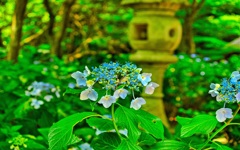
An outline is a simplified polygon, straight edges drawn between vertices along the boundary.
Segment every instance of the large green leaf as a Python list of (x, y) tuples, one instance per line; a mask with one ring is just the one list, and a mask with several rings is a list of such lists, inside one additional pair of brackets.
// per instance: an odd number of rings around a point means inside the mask
[(146, 145), (151, 145), (155, 143), (156, 143), (156, 139), (154, 138), (150, 135), (144, 132), (142, 132), (138, 141), (141, 146), (141, 144)]
[(50, 150), (60, 150), (64, 148), (66, 148), (66, 146), (74, 143), (80, 141), (80, 139), (77, 139), (77, 137), (73, 135), (73, 127), (78, 123), (82, 121), (87, 118), (95, 116), (99, 116), (100, 115), (90, 112), (84, 112), (82, 113), (78, 113), (65, 118), (61, 120), (54, 124), (53, 125), (50, 129), (50, 131), (48, 135), (49, 147)]
[(121, 142), (121, 140), (120, 139), (116, 133), (112, 133), (108, 132), (109, 133), (103, 133), (99, 135), (97, 139), (94, 140), (91, 144), (92, 147), (97, 150), (111, 150), (116, 149)]
[(181, 117), (177, 117), (177, 121), (182, 125), (181, 130), (181, 137), (187, 137), (191, 136), (196, 133), (207, 134), (208, 134), (213, 131), (216, 126), (218, 122), (215, 117), (208, 115), (199, 115), (195, 117), (190, 121), (191, 120), (187, 119)]
[(102, 131), (105, 131), (114, 129), (113, 122), (110, 120), (109, 119), (97, 118), (93, 117), (95, 118), (91, 118), (87, 119), (87, 122), (89, 126), (94, 127)]
[(123, 128), (126, 128), (128, 131), (128, 135), (129, 139), (133, 142), (136, 142), (140, 135), (140, 132), (137, 126), (136, 114), (129, 109), (125, 107), (121, 106), (118, 106), (120, 107), (116, 110), (115, 115), (116, 121), (118, 125), (119, 126)]
[(172, 140), (165, 140), (163, 141), (162, 141), (156, 144), (155, 146), (150, 149), (152, 150), (189, 150), (189, 147), (186, 143), (178, 141)]
[(142, 148), (138, 146), (138, 145), (133, 143), (130, 141), (126, 139), (123, 139), (121, 143), (116, 150), (142, 150)]
[(136, 116), (139, 127), (147, 133), (148, 133), (154, 136), (154, 137), (164, 139), (164, 128), (161, 120), (157, 117), (145, 111), (141, 110), (136, 111), (136, 110), (131, 109), (131, 110)]

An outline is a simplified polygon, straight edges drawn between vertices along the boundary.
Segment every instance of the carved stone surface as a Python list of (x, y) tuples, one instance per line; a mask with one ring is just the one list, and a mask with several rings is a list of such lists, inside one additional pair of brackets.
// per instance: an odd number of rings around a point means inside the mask
[(173, 54), (174, 50), (176, 49), (180, 42), (182, 34), (182, 30), (181, 25), (178, 19), (174, 17), (176, 11), (184, 5), (187, 5), (187, 0), (123, 0), (121, 4), (133, 7), (135, 14), (129, 25), (129, 42), (132, 48), (136, 50), (136, 52), (130, 56), (130, 60), (137, 63), (143, 70), (145, 72), (152, 73), (152, 81), (157, 82), (160, 86), (156, 90), (153, 95), (142, 94), (142, 96), (146, 98), (147, 102), (146, 106), (144, 106), (144, 109), (160, 117), (165, 125), (165, 126), (169, 127), (168, 120), (166, 116), (162, 99), (163, 98), (162, 87), (163, 83), (164, 73), (169, 64), (176, 62), (177, 58)]
[(133, 49), (140, 50), (148, 50), (159, 51), (168, 53), (172, 53), (176, 49), (180, 42), (182, 34), (182, 30), (181, 25), (178, 19), (175, 18), (170, 16), (158, 14), (159, 15), (153, 14), (146, 14), (140, 13), (142, 14), (136, 14), (136, 16), (134, 17), (130, 23), (129, 28), (129, 42)]

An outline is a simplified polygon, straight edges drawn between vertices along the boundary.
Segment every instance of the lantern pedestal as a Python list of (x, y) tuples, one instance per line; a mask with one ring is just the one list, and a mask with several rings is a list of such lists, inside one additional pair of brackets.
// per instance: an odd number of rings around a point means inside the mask
[(176, 62), (177, 58), (173, 54), (174, 51), (180, 43), (182, 34), (182, 29), (180, 21), (174, 17), (176, 11), (183, 5), (187, 5), (187, 0), (123, 0), (121, 4), (129, 6), (133, 8), (135, 12), (135, 14), (129, 25), (129, 32), (128, 36), (130, 45), (137, 52), (130, 56), (130, 60), (138, 64), (142, 68), (144, 72), (148, 73), (152, 73), (152, 80), (160, 85), (156, 90), (153, 95), (141, 94), (146, 99), (147, 103), (143, 108), (147, 111), (161, 118), (163, 123), (166, 127), (170, 127), (164, 109), (162, 87), (163, 83), (164, 73), (169, 64)]

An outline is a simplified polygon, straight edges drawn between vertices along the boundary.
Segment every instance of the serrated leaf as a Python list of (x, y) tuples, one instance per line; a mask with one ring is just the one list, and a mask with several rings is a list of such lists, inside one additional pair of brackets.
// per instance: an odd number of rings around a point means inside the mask
[(114, 129), (113, 122), (111, 120), (100, 118), (90, 118), (86, 120), (89, 126), (94, 127), (102, 131), (105, 131)]
[(92, 142), (91, 145), (94, 149), (99, 150), (111, 150), (116, 149), (121, 142), (121, 141), (117, 134), (115, 133), (103, 133), (99, 135), (97, 139)]
[(139, 124), (140, 128), (144, 130), (145, 132), (150, 134), (157, 138), (165, 139), (164, 138), (164, 128), (161, 120), (157, 117), (147, 112), (142, 110), (138, 110), (138, 111), (132, 109), (133, 113), (136, 115), (138, 124)]
[(76, 136), (73, 135), (73, 127), (78, 123), (82, 121), (87, 118), (95, 116), (99, 116), (100, 115), (90, 112), (85, 112), (81, 113), (78, 113), (65, 118), (61, 120), (54, 124), (53, 125), (50, 129), (50, 131), (48, 135), (49, 149), (52, 150), (59, 150), (65, 148), (66, 148), (66, 146), (73, 143), (73, 141), (76, 141)]
[(163, 141), (162, 141), (158, 143), (154, 146), (150, 149), (152, 150), (188, 150), (190, 149), (187, 143), (182, 142), (173, 140), (165, 140)]
[(216, 126), (218, 122), (215, 117), (208, 115), (199, 115), (195, 117), (192, 120), (187, 123), (186, 122), (182, 123), (183, 122), (181, 117), (177, 117), (177, 121), (182, 125), (181, 130), (181, 137), (187, 137), (191, 136), (196, 133), (207, 134), (208, 134), (213, 131)]
[(126, 139), (123, 139), (121, 142), (121, 143), (117, 148), (116, 150), (142, 150), (142, 148), (138, 146), (138, 145), (133, 143), (130, 141)]
[(133, 142), (136, 142), (140, 135), (140, 132), (137, 126), (137, 124), (136, 115), (131, 111), (127, 108), (122, 106), (119, 106), (116, 111), (115, 114), (116, 123), (123, 128), (126, 128), (128, 131), (128, 135), (129, 139)]

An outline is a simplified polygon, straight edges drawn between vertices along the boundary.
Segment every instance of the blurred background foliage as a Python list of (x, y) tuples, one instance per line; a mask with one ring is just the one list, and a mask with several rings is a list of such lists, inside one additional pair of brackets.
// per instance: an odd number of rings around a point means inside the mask
[[(59, 99), (46, 104), (37, 113), (29, 104), (28, 98), (24, 93), (28, 86), (35, 81), (41, 81), (50, 83), (60, 88), (62, 95), (68, 87), (68, 84), (74, 81), (70, 76), (71, 73), (78, 70), (83, 70), (85, 65), (90, 66), (97, 66), (103, 62), (116, 61), (122, 62), (129, 61), (128, 57), (133, 51), (129, 45), (127, 36), (128, 24), (134, 14), (133, 9), (121, 6), (121, 0), (28, 0), (24, 17), (22, 29), (22, 35), (20, 38), (20, 52), (17, 58), (19, 63), (13, 64), (6, 60), (9, 54), (12, 28), (11, 27), (16, 1), (12, 0), (0, 0), (0, 101), (0, 147), (5, 149), (9, 148), (10, 143), (6, 142), (16, 137), (20, 134), (28, 138), (28, 149), (46, 149), (48, 144), (46, 141), (47, 132), (52, 123), (70, 114), (81, 111), (89, 111), (85, 103), (79, 101), (79, 96), (67, 94)], [(176, 115), (183, 115), (191, 117), (200, 113), (207, 113), (215, 115), (216, 108), (222, 107), (208, 93), (210, 83), (220, 83), (223, 77), (229, 77), (232, 71), (236, 70), (240, 70), (240, 0), (197, 0), (198, 3), (204, 2), (190, 23), (191, 27), (190, 29), (186, 21), (193, 7), (193, 0), (189, 0), (190, 6), (182, 9), (177, 13), (177, 17), (181, 20), (184, 30), (193, 33), (191, 37), (194, 43), (193, 49), (191, 51), (184, 37), (175, 55), (179, 58), (178, 62), (169, 66), (165, 74), (164, 85), (164, 100), (167, 114), (170, 121), (174, 127)], [(236, 128), (232, 127), (224, 132), (228, 135), (226, 138), (231, 141), (230, 144), (236, 147), (240, 145), (239, 132)], [(76, 134), (84, 137), (84, 141), (89, 142), (94, 134), (92, 128), (84, 128), (85, 132), (77, 130)], [(60, 52), (54, 56), (50, 55), (53, 47), (57, 47), (56, 44), (61, 46), (56, 50)], [(96, 110), (105, 113), (109, 113), (100, 108)], [(71, 8), (67, 14), (66, 8)], [(70, 7), (69, 2), (73, 2)]]

